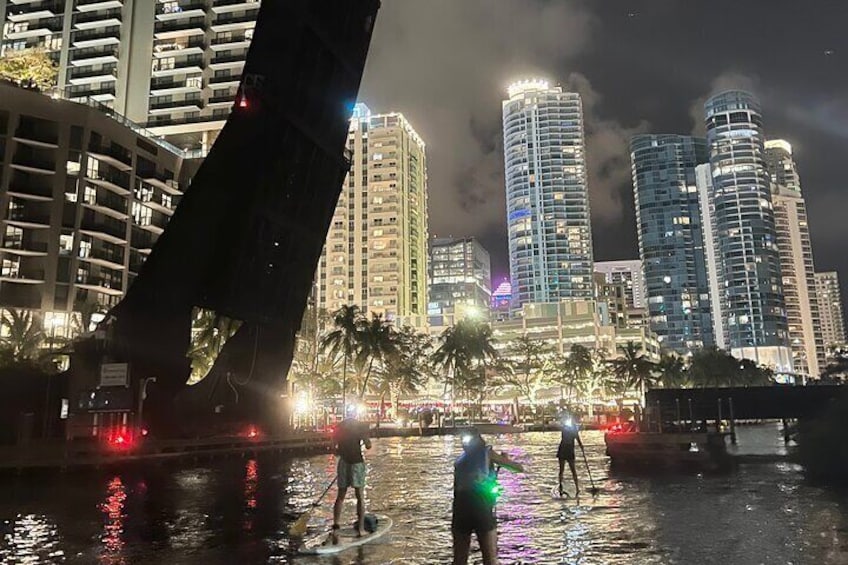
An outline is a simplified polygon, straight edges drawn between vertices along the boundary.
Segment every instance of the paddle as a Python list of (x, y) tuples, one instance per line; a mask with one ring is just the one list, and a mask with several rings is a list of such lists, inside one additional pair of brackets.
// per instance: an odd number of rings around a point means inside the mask
[(328, 493), (338, 478), (334, 477), (322, 494), (292, 525), (289, 529), (289, 535), (292, 537), (301, 537), (306, 533), (307, 525), (311, 516), (312, 510), (317, 507)]
[(580, 447), (587, 470), (591, 486), (590, 493), (594, 496), (598, 494), (600, 490), (595, 485), (592, 477), (591, 472), (585, 452), (585, 450), (581, 443)]

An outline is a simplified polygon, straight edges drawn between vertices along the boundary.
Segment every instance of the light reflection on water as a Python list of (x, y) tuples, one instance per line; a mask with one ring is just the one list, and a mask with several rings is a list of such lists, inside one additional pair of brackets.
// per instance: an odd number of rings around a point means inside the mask
[[(386, 540), (328, 559), (294, 559), (286, 532), (289, 525), (324, 489), (336, 472), (333, 457), (323, 456), (287, 461), (256, 459), (223, 462), (215, 466), (175, 471), (159, 470), (108, 476), (70, 476), (41, 480), (8, 480), (0, 485), (0, 563), (92, 563), (115, 564), (155, 563), (212, 565), (229, 563), (432, 564), (450, 563), (450, 512), (453, 460), (460, 450), (458, 439), (436, 438), (379, 439), (367, 457), (370, 470), (367, 494), (370, 509), (392, 515), (396, 525)], [(563, 501), (552, 498), (557, 469), (555, 458), (556, 434), (531, 434), (489, 439), (497, 447), (526, 464), (527, 474), (500, 473), (504, 491), (498, 508), (501, 563), (638, 565), (667, 564), (848, 564), (848, 507), (844, 495), (804, 484), (797, 466), (787, 463), (747, 466), (728, 476), (689, 476), (635, 477), (610, 476), (600, 434), (586, 434), (587, 456), (601, 493), (596, 497), (585, 495)], [(742, 448), (762, 453), (781, 449), (777, 427), (742, 429)], [(315, 514), (314, 525), (328, 525), (333, 491)], [(353, 520), (353, 501), (346, 508), (345, 520)], [(579, 469), (586, 488), (585, 468)], [(471, 561), (479, 563), (479, 552)]]

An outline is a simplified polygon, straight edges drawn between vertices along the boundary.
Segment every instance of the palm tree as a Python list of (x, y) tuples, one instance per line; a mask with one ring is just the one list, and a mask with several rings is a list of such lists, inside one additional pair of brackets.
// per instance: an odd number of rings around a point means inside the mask
[(508, 359), (507, 363), (508, 371), (501, 377), (505, 382), (515, 388), (516, 394), (515, 402), (516, 416), (520, 415), (520, 408), (518, 398), (522, 395), (531, 405), (535, 399), (535, 393), (541, 385), (542, 371), (547, 358), (552, 353), (552, 348), (546, 343), (532, 339), (525, 334), (511, 342), (507, 349)]
[(401, 395), (415, 393), (425, 384), (429, 376), (429, 365), (428, 360), (431, 353), (432, 342), (427, 334), (418, 333), (412, 328), (406, 327), (395, 334), (396, 346), (396, 353), (389, 356), (377, 376), (376, 392), (380, 395), (381, 416), (386, 395), (393, 399), (394, 412), (396, 417), (399, 412), (399, 401)]
[(321, 342), (321, 349), (326, 352), (334, 359), (343, 358), (342, 387), (342, 401), (343, 415), (346, 415), (347, 370), (350, 360), (357, 354), (359, 345), (359, 333), (362, 317), (360, 309), (354, 305), (344, 305), (333, 314), (333, 325), (335, 329), (327, 334)]
[(192, 325), (194, 329), (188, 356), (191, 360), (192, 369), (190, 383), (196, 383), (203, 379), (210, 371), (227, 341), (234, 335), (241, 325), (241, 321), (222, 316), (211, 310), (203, 309), (196, 309)]
[(663, 387), (670, 388), (687, 388), (690, 384), (685, 364), (682, 358), (676, 355), (671, 354), (663, 355), (656, 367)]
[(467, 337), (458, 325), (446, 328), (439, 337), (439, 345), (431, 355), (431, 362), (435, 370), (443, 372), (444, 376), (444, 395), (447, 396), (448, 387), (450, 386), (452, 397), (455, 396), (456, 384), (461, 381), (461, 376), (469, 370), (470, 362), (468, 350)]
[(370, 320), (361, 320), (356, 334), (357, 340), (357, 364), (364, 367), (367, 363), (367, 369), (362, 383), (360, 397), (365, 396), (373, 367), (376, 361), (378, 367), (383, 367), (389, 358), (398, 354), (398, 350), (396, 332), (391, 323), (383, 319), (381, 315), (373, 314)]
[(612, 361), (612, 367), (613, 373), (617, 379), (624, 383), (630, 388), (636, 388), (640, 391), (641, 405), (645, 407), (645, 391), (654, 384), (656, 379), (653, 374), (654, 364), (642, 356), (641, 351), (641, 346), (631, 341), (624, 346), (618, 346), (622, 354), (622, 358), (616, 359)]
[(40, 319), (30, 311), (9, 309), (3, 311), (0, 323), (7, 328), (5, 337), (0, 338), (3, 348), (7, 350), (12, 361), (17, 362), (33, 361), (40, 357), (42, 352), (42, 345), (45, 339), (45, 334)]

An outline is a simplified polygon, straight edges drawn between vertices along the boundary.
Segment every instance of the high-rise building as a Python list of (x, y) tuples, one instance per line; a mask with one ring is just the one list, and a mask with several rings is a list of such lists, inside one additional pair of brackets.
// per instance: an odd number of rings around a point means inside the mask
[(512, 289), (509, 279), (503, 279), (495, 288), (492, 293), (492, 298), (490, 311), (496, 319), (505, 319), (509, 317), (512, 300)]
[(509, 256), (514, 310), (527, 303), (547, 303), (570, 299), (591, 300), (593, 296), (593, 258), (582, 107), (580, 94), (568, 92), (537, 79), (513, 83), (508, 90), (508, 99), (502, 102)]
[(767, 167), (773, 182), (772, 191), (777, 237), (790, 343), (796, 372), (817, 379), (826, 362), (825, 349), (820, 329), (817, 325), (819, 310), (815, 289), (815, 273), (813, 255), (805, 202), (802, 195), (800, 179), (789, 142), (782, 140), (770, 140), (765, 142), (765, 152)]
[(673, 135), (636, 135), (631, 142), (631, 157), (640, 253), (644, 270), (649, 321), (664, 347), (682, 354), (715, 344), (701, 214), (695, 172), (695, 167), (708, 161), (706, 141), (696, 137)]
[(720, 264), (722, 313), (727, 344), (733, 355), (772, 367), (779, 372), (789, 373), (793, 371), (781, 277), (780, 262), (769, 176), (766, 166), (760, 104), (752, 94), (741, 91), (726, 91), (710, 97), (705, 104), (705, 117), (710, 156), (712, 188), (708, 194), (712, 201), (714, 239), (718, 245), (717, 259)]
[(844, 320), (844, 316), (838, 272), (821, 272), (815, 273), (816, 291), (820, 312), (820, 323), (824, 342), (827, 347), (842, 346), (846, 344), (846, 336)]
[(625, 285), (628, 308), (645, 308), (647, 304), (647, 293), (641, 260), (619, 260), (617, 261), (595, 261), (594, 266), (595, 273), (602, 273), (607, 283)]
[(348, 148), (352, 155), (351, 168), (342, 189), (317, 272), (317, 306), (333, 312), (344, 305), (356, 305), (366, 312), (382, 314), (391, 319), (401, 319), (402, 323), (422, 327), (426, 326), (428, 298), (428, 229), (426, 155), (424, 142), (403, 115), (398, 113), (372, 114), (366, 106), (358, 104), (351, 121)]
[(153, 137), (111, 110), (98, 108), (97, 103), (79, 104), (0, 83), (0, 195), (3, 225), (0, 237), (2, 268), (0, 275), (0, 309), (31, 310), (45, 325), (45, 333), (52, 337), (70, 337), (82, 330), (82, 312), (106, 311), (120, 300), (170, 219), (182, 193), (180, 179), (185, 163), (183, 153), (163, 140)]
[(710, 164), (706, 163), (695, 167), (695, 173), (703, 235), (704, 251), (708, 281), (708, 288), (711, 311), (712, 331), (716, 346), (721, 349), (727, 349), (727, 336), (725, 332), (725, 319), (723, 311), (724, 303), (722, 298), (723, 276), (721, 268), (722, 264), (719, 259), (718, 245), (715, 228), (715, 203), (711, 197), (713, 188), (712, 181), (712, 172)]
[(491, 267), (489, 254), (477, 239), (470, 238), (438, 238), (430, 240), (429, 279), (429, 296), (428, 315), (433, 325), (442, 326), (450, 325), (440, 320), (432, 321), (433, 317), (452, 317), (454, 321), (467, 317), (488, 318), (491, 299)]
[(260, 4), (259, 0), (55, 0), (39, 2), (13, 0), (0, 3), (0, 11), (4, 17), (2, 51), (36, 48), (46, 49), (59, 66), (58, 86), (71, 98), (92, 98), (111, 107), (134, 122), (145, 124), (157, 134), (166, 136), (180, 147), (205, 150), (211, 145), (229, 115), (241, 77)]

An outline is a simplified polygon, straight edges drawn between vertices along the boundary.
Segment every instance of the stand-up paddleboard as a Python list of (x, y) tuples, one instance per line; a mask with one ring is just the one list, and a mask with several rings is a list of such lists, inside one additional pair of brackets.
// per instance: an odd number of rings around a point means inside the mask
[(377, 515), (377, 529), (372, 533), (368, 533), (360, 537), (353, 527), (337, 529), (337, 543), (333, 543), (332, 533), (328, 533), (308, 541), (300, 548), (299, 553), (305, 555), (325, 555), (334, 554), (375, 541), (384, 536), (393, 526), (392, 519), (384, 515)]

